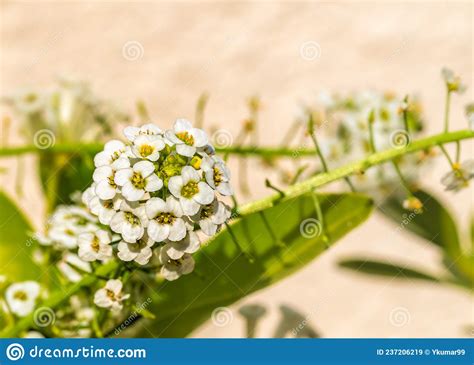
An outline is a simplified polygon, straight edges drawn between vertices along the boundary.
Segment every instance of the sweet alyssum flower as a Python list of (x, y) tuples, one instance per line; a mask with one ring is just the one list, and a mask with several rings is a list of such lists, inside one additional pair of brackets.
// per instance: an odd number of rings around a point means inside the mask
[(23, 317), (27, 315), (32, 312), (35, 306), (38, 297), (40, 293), (40, 286), (37, 282), (33, 281), (26, 281), (12, 284), (6, 289), (5, 296), (6, 302), (11, 312), (18, 316)]
[(118, 252), (117, 256), (124, 261), (134, 261), (141, 265), (145, 265), (149, 262), (152, 255), (152, 250), (151, 248), (154, 244), (156, 242), (145, 234), (144, 236), (135, 243), (129, 243), (125, 241), (120, 241), (118, 245)]
[(142, 200), (147, 192), (154, 192), (160, 190), (163, 185), (163, 181), (154, 173), (155, 167), (150, 161), (139, 161), (130, 168), (124, 168), (117, 171), (114, 181), (116, 185), (120, 186), (123, 197), (129, 201), (137, 201)]
[(80, 234), (88, 232), (95, 232), (98, 228), (96, 218), (85, 209), (78, 206), (59, 206), (52, 215), (48, 221), (48, 225), (45, 234), (41, 234), (37, 233), (35, 236), (40, 244), (47, 246), (48, 245), (53, 245), (61, 249), (73, 249), (77, 247), (77, 241)]
[(176, 146), (176, 152), (182, 156), (191, 157), (197, 152), (197, 148), (206, 146), (208, 143), (208, 139), (204, 131), (197, 128), (193, 128), (191, 123), (184, 119), (178, 119), (175, 123), (172, 131), (166, 131), (165, 135), (168, 140)]
[(190, 254), (184, 254), (180, 259), (174, 260), (170, 258), (164, 249), (160, 249), (158, 254), (159, 260), (162, 264), (161, 271), (161, 275), (167, 280), (172, 281), (178, 279), (180, 276), (191, 273), (194, 269), (195, 264), (194, 260)]
[(444, 175), (440, 182), (445, 186), (445, 190), (457, 192), (468, 186), (469, 186), (469, 181), (474, 178), (474, 160), (470, 159), (465, 161), (460, 164), (454, 164), (451, 171)]
[(125, 199), (121, 204), (119, 211), (115, 213), (110, 222), (110, 228), (115, 232), (121, 234), (125, 241), (131, 243), (135, 243), (138, 239), (142, 238), (148, 223), (144, 204), (140, 204), (139, 202), (127, 202)]
[[(119, 235), (117, 248), (112, 248), (112, 255), (124, 261), (133, 261), (140, 265), (148, 265), (154, 254), (162, 266), (161, 273), (167, 279), (174, 280), (181, 275), (191, 272), (194, 266), (194, 261), (191, 255), (200, 249), (201, 245), (198, 235), (193, 230), (199, 229), (209, 236), (214, 235), (230, 217), (230, 208), (218, 198), (232, 195), (230, 172), (222, 159), (218, 158), (204, 131), (193, 127), (188, 120), (178, 119), (171, 130), (162, 131), (157, 125), (147, 124), (140, 127), (128, 127), (123, 131), (128, 143), (115, 140), (107, 143), (102, 151), (95, 158), (94, 183), (83, 193), (82, 200), (93, 215), (98, 216), (100, 223), (110, 228), (111, 231)], [(105, 256), (109, 257), (111, 246), (93, 241), (93, 235), (87, 234), (81, 242), (81, 255), (88, 260), (103, 258), (101, 249), (107, 249)]]
[(123, 294), (122, 291), (123, 283), (117, 279), (107, 280), (105, 287), (100, 289), (95, 293), (94, 298), (94, 302), (97, 306), (110, 309), (113, 311), (117, 311), (121, 310), (123, 306), (122, 302), (131, 296), (128, 294)]
[(112, 257), (111, 234), (107, 231), (103, 230), (99, 230), (95, 232), (89, 232), (81, 234), (78, 239), (78, 245), (79, 247), (78, 254), (81, 259), (85, 261), (105, 260)]
[(461, 79), (459, 76), (455, 75), (453, 71), (447, 68), (443, 68), (442, 71), (442, 76), (445, 82), (448, 89), (448, 91), (453, 92), (462, 93), (466, 90), (466, 86), (465, 85), (461, 83)]

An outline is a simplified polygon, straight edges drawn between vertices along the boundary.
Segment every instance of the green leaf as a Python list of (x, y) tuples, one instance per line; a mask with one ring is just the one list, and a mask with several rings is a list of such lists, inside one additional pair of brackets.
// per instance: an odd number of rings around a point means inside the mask
[(423, 204), (423, 208), (422, 212), (412, 212), (403, 208), (402, 203), (402, 199), (392, 198), (388, 199), (380, 208), (381, 211), (395, 222), (401, 230), (406, 229), (422, 237), (440, 247), (449, 257), (457, 257), (460, 253), (460, 245), (458, 233), (455, 222), (446, 208), (434, 196), (427, 192), (420, 190), (414, 194)]
[[(313, 197), (309, 193), (292, 199), (284, 200), (274, 207), (246, 216), (231, 225), (231, 229), (239, 244), (253, 259), (252, 264), (234, 243), (228, 229), (223, 230), (209, 241), (207, 246), (196, 255), (196, 264), (194, 273), (183, 277), (176, 281), (159, 284), (153, 283), (148, 284), (152, 289), (150, 306), (146, 308), (156, 315), (156, 321), (142, 320), (137, 336), (170, 337), (184, 337), (201, 324), (210, 318), (216, 308), (230, 305), (253, 292), (268, 286), (299, 270), (366, 219), (372, 211), (372, 201), (365, 196), (354, 194), (338, 194), (318, 195), (324, 219), (325, 232), (327, 236), (320, 234)], [(265, 222), (272, 228), (270, 232)]]
[(93, 159), (94, 153), (80, 152), (73, 154), (58, 154), (46, 153), (40, 156), (40, 176), (43, 188), (45, 192), (48, 203), (49, 210), (52, 211), (55, 206), (62, 204), (71, 204), (71, 194), (78, 191), (82, 192), (91, 184), (94, 168)]
[(416, 269), (409, 268), (400, 264), (395, 265), (395, 264), (383, 262), (361, 259), (346, 259), (348, 260), (343, 260), (338, 263), (340, 267), (366, 274), (370, 274), (394, 278), (401, 279), (417, 279), (438, 282), (439, 279), (429, 274), (424, 273)]
[(9, 197), (4, 193), (0, 191), (0, 255), (1, 259), (0, 264), (0, 274), (6, 275), (9, 280), (18, 281), (37, 278), (40, 272), (39, 269), (32, 259), (32, 252), (35, 242), (29, 235), (32, 230), (31, 226), (21, 211)]

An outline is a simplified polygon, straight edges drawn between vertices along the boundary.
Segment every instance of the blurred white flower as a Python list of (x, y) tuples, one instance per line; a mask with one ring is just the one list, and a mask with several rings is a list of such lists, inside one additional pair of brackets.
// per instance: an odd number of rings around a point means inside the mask
[(8, 307), (11, 311), (13, 313), (18, 316), (23, 317), (27, 315), (32, 312), (35, 306), (37, 298), (39, 297), (40, 291), (40, 286), (37, 282), (33, 281), (26, 281), (12, 284), (7, 288), (5, 293), (5, 297)]
[(446, 191), (452, 191), (457, 192), (469, 186), (469, 182), (474, 176), (474, 160), (470, 159), (465, 161), (460, 164), (455, 164), (452, 170), (444, 175), (441, 180), (441, 182), (445, 187)]
[(123, 307), (122, 302), (130, 297), (131, 295), (122, 293), (122, 289), (123, 285), (121, 281), (117, 279), (108, 280), (104, 288), (99, 289), (94, 296), (94, 303), (98, 306), (104, 308), (110, 309), (113, 311), (120, 311)]

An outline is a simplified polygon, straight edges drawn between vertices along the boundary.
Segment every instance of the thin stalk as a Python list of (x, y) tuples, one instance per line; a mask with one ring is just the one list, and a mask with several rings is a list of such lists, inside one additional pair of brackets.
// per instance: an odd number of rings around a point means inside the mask
[(449, 155), (449, 154), (444, 146), (445, 145), (440, 144), (439, 146), (441, 150), (445, 156), (449, 163), (452, 169), (453, 168), (454, 170), (454, 166), (455, 166), (453, 161)]
[(413, 194), (406, 179), (404, 177), (398, 165), (395, 161), (392, 160), (392, 164), (403, 186), (407, 192), (408, 197), (412, 197), (413, 195)]
[(451, 91), (447, 87), (445, 106), (444, 125), (444, 131), (445, 133), (448, 132), (449, 128), (449, 119), (450, 109), (451, 95)]

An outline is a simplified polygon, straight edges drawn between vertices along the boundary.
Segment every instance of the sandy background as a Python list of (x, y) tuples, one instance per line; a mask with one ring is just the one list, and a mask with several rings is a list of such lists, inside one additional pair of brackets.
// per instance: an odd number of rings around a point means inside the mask
[[(98, 94), (119, 102), (127, 110), (132, 110), (136, 98), (145, 100), (157, 122), (167, 128), (178, 116), (193, 117), (195, 101), (202, 91), (209, 91), (211, 98), (207, 114), (208, 123), (225, 128), (235, 135), (246, 112), (244, 99), (256, 93), (262, 97), (264, 108), (261, 115), (260, 132), (263, 144), (277, 143), (295, 114), (297, 102), (322, 89), (346, 91), (366, 88), (389, 89), (398, 93), (418, 92), (424, 104), (428, 133), (441, 131), (444, 93), (440, 75), (441, 67), (447, 65), (457, 71), (471, 87), (465, 95), (453, 99), (452, 113), (453, 127), (465, 128), (462, 106), (473, 98), (473, 4), (466, 2), (397, 2), (389, 3), (351, 2), (339, 3), (195, 2), (163, 3), (143, 2), (23, 2), (1, 1), (0, 90), (2, 95), (22, 88), (50, 86), (56, 75), (67, 74), (90, 80)], [(327, 337), (450, 337), (471, 335), (464, 326), (474, 323), (474, 306), (468, 294), (455, 288), (417, 282), (402, 282), (371, 278), (342, 271), (335, 266), (338, 259), (354, 255), (391, 259), (412, 264), (418, 263), (428, 271), (438, 274), (440, 256), (431, 246), (407, 233), (395, 231), (394, 226), (375, 214), (368, 224), (352, 233), (327, 253), (292, 277), (272, 287), (255, 294), (233, 307), (234, 320), (226, 327), (217, 327), (210, 321), (194, 333), (198, 337), (238, 337), (243, 335), (243, 323), (236, 311), (241, 304), (259, 302), (270, 309), (258, 332), (258, 336), (271, 336), (279, 318), (278, 305), (289, 304), (306, 316), (309, 323)], [(21, 203), (37, 226), (41, 224), (44, 206), (32, 167), (33, 159), (28, 157), (26, 164), (27, 185)], [(442, 195), (466, 229), (472, 201), (472, 188), (456, 195)], [(13, 180), (17, 165), (15, 160), (0, 160), (0, 166), (10, 168), (1, 178), (2, 188), (15, 195)], [(447, 165), (441, 159), (424, 179), (425, 184), (437, 192), (442, 190), (438, 182)], [(301, 57), (301, 45), (309, 41), (318, 43), (320, 54), (313, 61)], [(123, 56), (123, 46), (131, 40), (142, 46), (138, 60), (130, 61)], [(253, 199), (267, 194), (262, 177), (254, 168)], [(391, 323), (389, 316), (396, 313), (407, 318), (400, 327)], [(472, 143), (463, 153), (472, 156)], [(10, 137), (11, 143), (21, 143), (19, 137)]]

